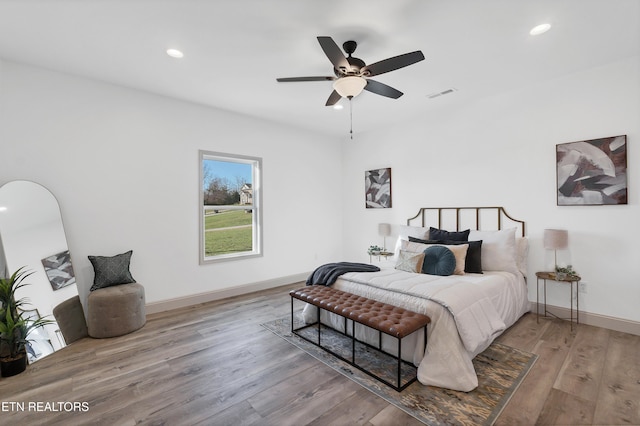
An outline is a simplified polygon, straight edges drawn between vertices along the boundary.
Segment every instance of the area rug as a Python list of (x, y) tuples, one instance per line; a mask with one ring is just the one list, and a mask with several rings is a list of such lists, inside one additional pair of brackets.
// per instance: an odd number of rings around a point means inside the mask
[[(494, 342), (490, 347), (474, 359), (473, 364), (478, 375), (479, 387), (468, 393), (455, 391), (414, 383), (401, 392), (396, 391), (311, 343), (291, 333), (290, 317), (285, 317), (261, 325), (335, 370), (427, 425), (492, 425), (527, 374), (537, 359), (537, 355), (529, 353)], [(329, 330), (322, 329), (323, 344), (330, 345), (339, 352), (341, 346), (350, 349), (350, 339), (346, 338), (338, 333), (331, 334)], [(387, 361), (380, 358), (376, 362), (377, 351), (372, 351), (362, 344), (357, 350), (357, 359), (372, 363), (378, 362), (388, 366)], [(378, 371), (394, 370), (394, 368), (377, 368), (370, 366)], [(318, 333), (310, 327), (309, 333)], [(412, 373), (403, 371), (403, 375)]]

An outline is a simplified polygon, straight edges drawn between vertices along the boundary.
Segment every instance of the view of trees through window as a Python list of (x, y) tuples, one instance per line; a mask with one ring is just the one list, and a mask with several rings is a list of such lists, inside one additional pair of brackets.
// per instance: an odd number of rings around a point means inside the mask
[(259, 254), (258, 206), (254, 194), (259, 168), (259, 159), (203, 153), (201, 162), (203, 217), (202, 216), (203, 250), (202, 261)]

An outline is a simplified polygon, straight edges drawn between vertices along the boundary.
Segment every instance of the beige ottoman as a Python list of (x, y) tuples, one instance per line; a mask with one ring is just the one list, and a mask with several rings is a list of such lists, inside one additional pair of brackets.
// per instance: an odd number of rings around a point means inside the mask
[(87, 301), (87, 323), (89, 336), (96, 338), (102, 338), (120, 336), (134, 331), (140, 328), (146, 323), (144, 287), (137, 283), (129, 283), (98, 289), (90, 292)]
[(53, 310), (53, 315), (64, 338), (66, 344), (70, 344), (88, 335), (87, 326), (82, 305), (81, 304), (79, 296), (75, 296), (57, 305)]

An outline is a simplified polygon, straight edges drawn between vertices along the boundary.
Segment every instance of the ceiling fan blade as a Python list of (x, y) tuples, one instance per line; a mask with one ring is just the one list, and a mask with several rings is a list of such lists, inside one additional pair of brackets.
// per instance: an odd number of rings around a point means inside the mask
[(329, 76), (312, 76), (308, 77), (299, 77), (279, 78), (275, 79), (279, 82), (297, 82), (320, 81), (330, 81), (335, 80), (335, 77)]
[(425, 59), (424, 54), (420, 51), (415, 51), (383, 60), (366, 66), (363, 69), (363, 74), (373, 76), (379, 75), (388, 72), (404, 67), (408, 66)]
[(341, 96), (338, 92), (334, 90), (329, 97), (325, 105), (326, 106), (332, 106), (336, 104), (341, 98)]
[(317, 36), (318, 41), (326, 55), (329, 59), (336, 69), (341, 70), (345, 72), (349, 71), (351, 68), (349, 63), (341, 50), (331, 37), (325, 36)]
[(364, 90), (380, 95), (391, 98), (396, 99), (402, 96), (404, 93), (392, 87), (374, 80), (367, 79), (367, 84), (364, 88)]

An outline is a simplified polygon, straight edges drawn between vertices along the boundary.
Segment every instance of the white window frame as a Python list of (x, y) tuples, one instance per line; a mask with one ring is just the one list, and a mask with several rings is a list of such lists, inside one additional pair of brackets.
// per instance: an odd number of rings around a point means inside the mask
[[(251, 258), (262, 256), (263, 249), (262, 244), (262, 186), (261, 182), (262, 160), (260, 157), (256, 157), (201, 150), (199, 152), (199, 222), (199, 242), (200, 264), (206, 264), (225, 261)], [(204, 160), (212, 160), (248, 164), (252, 166), (252, 191), (253, 203), (251, 206), (253, 218), (252, 219), (252, 250), (248, 251), (231, 253), (212, 256), (206, 256), (205, 251), (205, 211), (223, 207), (230, 210), (246, 210), (247, 206), (238, 205), (236, 206), (204, 206), (204, 192), (203, 188), (204, 170)]]

